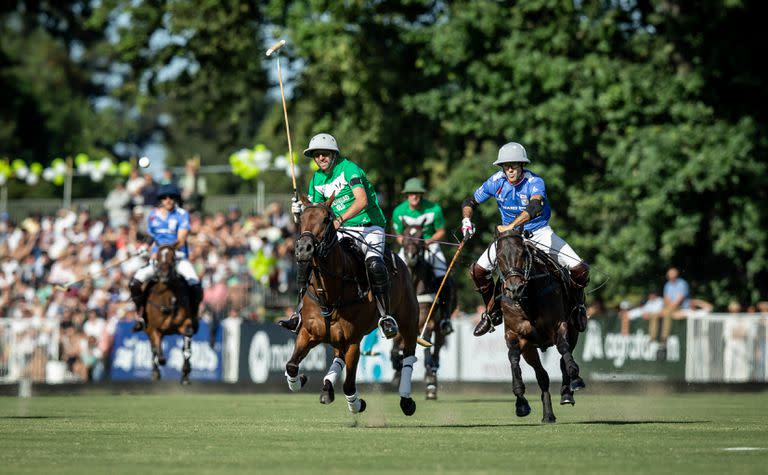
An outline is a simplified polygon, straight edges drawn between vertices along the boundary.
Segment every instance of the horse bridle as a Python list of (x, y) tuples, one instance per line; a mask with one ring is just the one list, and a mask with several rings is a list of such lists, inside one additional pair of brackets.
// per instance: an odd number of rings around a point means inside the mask
[[(532, 258), (531, 253), (523, 241), (523, 267), (512, 266), (502, 271), (499, 269), (502, 275), (503, 283), (503, 290), (514, 290), (508, 288), (507, 281), (512, 277), (520, 277), (522, 281), (518, 288), (523, 290), (530, 279), (530, 273), (532, 266)], [(511, 234), (502, 234), (496, 239), (497, 255), (498, 260), (498, 243), (500, 239), (509, 237), (523, 240), (522, 234), (513, 233)]]
[(326, 209), (327, 213), (323, 223), (325, 227), (320, 239), (315, 234), (309, 231), (305, 231), (300, 234), (298, 240), (307, 237), (311, 239), (314, 250), (318, 257), (325, 258), (338, 241), (337, 233), (333, 225), (333, 220), (335, 215), (332, 209), (327, 205), (323, 203), (307, 205), (305, 209), (314, 208), (321, 208)]

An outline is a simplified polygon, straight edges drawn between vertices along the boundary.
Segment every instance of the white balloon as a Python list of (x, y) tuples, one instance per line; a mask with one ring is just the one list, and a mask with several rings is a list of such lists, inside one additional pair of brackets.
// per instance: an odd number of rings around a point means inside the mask
[(56, 174), (56, 171), (52, 168), (45, 168), (42, 173), (42, 176), (44, 180), (48, 181), (52, 181)]
[(107, 157), (103, 157), (99, 163), (99, 168), (103, 173), (107, 173), (112, 165), (112, 160)]
[(66, 163), (61, 162), (58, 162), (54, 165), (53, 169), (55, 173), (55, 174), (62, 175), (66, 173), (67, 171), (67, 167)]
[(104, 174), (101, 170), (97, 169), (93, 169), (90, 174), (91, 180), (95, 182), (99, 182), (103, 180)]
[(0, 174), (0, 185), (4, 185), (6, 183), (7, 179), (5, 175), (1, 173)]
[(90, 173), (94, 168), (91, 163), (92, 162), (86, 162), (79, 165), (77, 165), (77, 168), (78, 174), (82, 175), (86, 175)]
[(29, 169), (25, 167), (20, 167), (22, 168), (17, 169), (15, 173), (16, 177), (22, 180), (23, 180), (27, 177), (29, 173)]
[(32, 186), (36, 185), (39, 181), (39, 176), (33, 173), (29, 173), (26, 178), (26, 182), (27, 184)]
[(148, 157), (144, 156), (142, 156), (138, 161), (138, 165), (143, 168), (146, 168), (150, 166), (150, 160)]

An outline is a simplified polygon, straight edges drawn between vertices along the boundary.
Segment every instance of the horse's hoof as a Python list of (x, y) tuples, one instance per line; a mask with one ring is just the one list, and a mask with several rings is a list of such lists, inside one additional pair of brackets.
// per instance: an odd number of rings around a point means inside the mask
[(301, 374), (299, 378), (301, 384), (301, 388), (303, 388), (306, 384), (308, 382), (308, 378), (305, 374)]
[(414, 414), (416, 409), (416, 404), (414, 400), (410, 397), (406, 398), (401, 396), (400, 404), (401, 410), (406, 416), (410, 416)]
[(545, 416), (543, 417), (541, 422), (545, 424), (549, 424), (557, 422), (556, 421), (556, 417), (553, 415), (548, 415), (550, 416)]
[(158, 364), (161, 366), (165, 366), (166, 364), (166, 358), (163, 356), (158, 358)]
[(531, 408), (526, 399), (516, 401), (516, 413), (517, 417), (524, 417), (528, 416), (531, 412)]
[(367, 405), (364, 399), (360, 398), (360, 401), (361, 405), (359, 410), (358, 413), (361, 413), (365, 411), (367, 406)]
[(335, 397), (333, 385), (327, 380), (326, 380), (323, 387), (321, 392), (320, 399), (321, 404), (330, 404), (334, 401)]
[(429, 400), (437, 400), (437, 389), (435, 385), (428, 385), (426, 389), (426, 399)]
[(577, 391), (585, 388), (586, 386), (583, 380), (579, 377), (573, 379), (570, 384), (570, 389), (573, 391)]
[(567, 393), (569, 394), (563, 394), (561, 397), (560, 401), (560, 405), (567, 405), (565, 404), (575, 405), (575, 399), (573, 395), (574, 394)]

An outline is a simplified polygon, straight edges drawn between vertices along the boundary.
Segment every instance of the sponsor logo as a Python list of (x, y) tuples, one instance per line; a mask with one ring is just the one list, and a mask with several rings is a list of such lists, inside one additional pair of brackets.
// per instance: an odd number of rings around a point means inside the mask
[[(590, 320), (585, 337), (582, 356), (584, 362), (603, 359), (611, 361), (614, 367), (619, 368), (623, 367), (626, 361), (655, 361), (659, 347), (659, 343), (651, 340), (649, 336), (641, 331), (631, 335), (622, 335), (618, 333), (608, 333), (603, 337), (601, 324)], [(678, 336), (672, 335), (667, 339), (667, 362), (679, 362), (681, 357), (681, 344)]]
[[(265, 331), (257, 331), (251, 340), (248, 354), (249, 374), (252, 381), (256, 383), (262, 383), (266, 381), (270, 373), (282, 373), (287, 362), (293, 353), (295, 344), (291, 339), (282, 344), (271, 343), (269, 336)], [(310, 371), (323, 371), (326, 364), (324, 346), (318, 346), (311, 351), (301, 363), (302, 370)]]

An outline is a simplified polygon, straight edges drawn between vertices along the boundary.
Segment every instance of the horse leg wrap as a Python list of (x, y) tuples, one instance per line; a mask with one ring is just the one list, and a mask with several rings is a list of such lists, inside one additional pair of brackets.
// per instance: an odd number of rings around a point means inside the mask
[(301, 389), (302, 385), (300, 378), (297, 376), (292, 377), (288, 375), (288, 374), (287, 370), (285, 374), (287, 380), (288, 386), (290, 390), (290, 391), (295, 392), (299, 391)]
[(184, 336), (183, 349), (183, 355), (186, 361), (187, 360), (191, 357), (191, 338), (188, 336)]
[(339, 376), (343, 370), (345, 365), (344, 360), (338, 357), (333, 360), (332, 364), (329, 369), (328, 373), (325, 375), (324, 380), (330, 382), (331, 385), (335, 386), (337, 382)]
[(351, 395), (345, 395), (350, 412), (357, 414), (361, 410), (362, 404), (361, 400), (357, 391)]
[(408, 356), (403, 359), (399, 392), (400, 396), (406, 398), (410, 397), (411, 393), (413, 366), (417, 360), (416, 356)]

